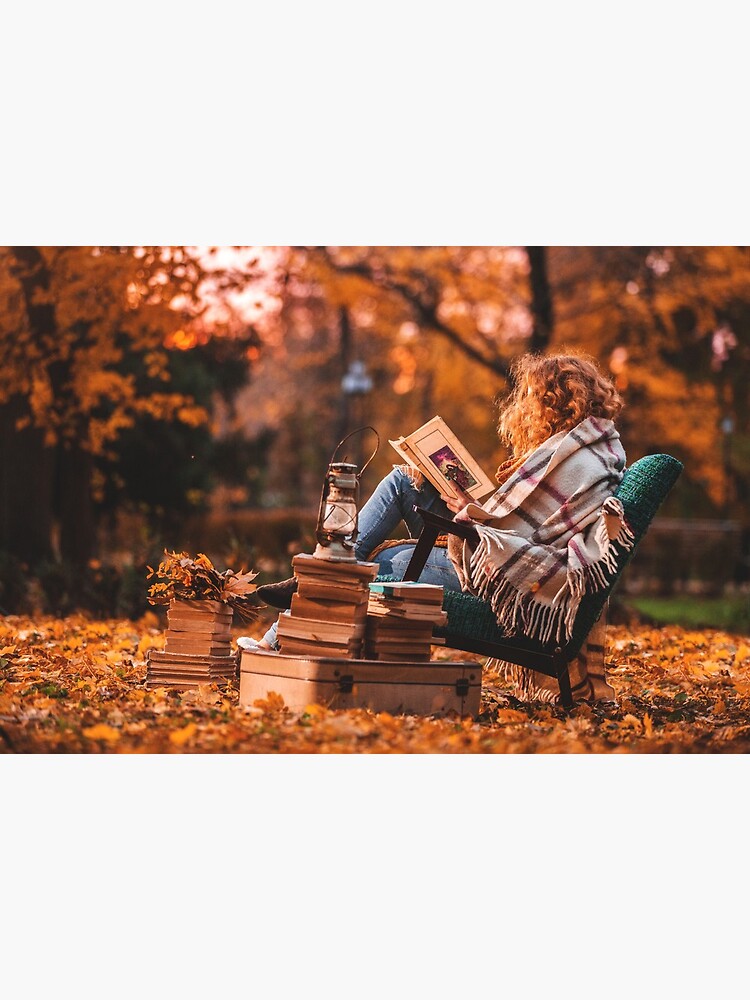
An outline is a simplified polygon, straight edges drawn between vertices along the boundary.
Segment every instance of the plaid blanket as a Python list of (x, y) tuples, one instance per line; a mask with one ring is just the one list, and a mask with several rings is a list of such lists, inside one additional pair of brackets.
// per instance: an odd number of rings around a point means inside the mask
[[(556, 434), (536, 449), (481, 508), (470, 504), (467, 512), (478, 522), (479, 542), (473, 550), (465, 543), (457, 569), (463, 587), (491, 604), (501, 627), (508, 635), (521, 632), (544, 642), (565, 642), (570, 636), (582, 595), (606, 586), (616, 569), (614, 543), (627, 549), (633, 546), (633, 536), (625, 520), (622, 505), (612, 494), (622, 478), (626, 457), (612, 420), (590, 417), (569, 431)], [(610, 693), (603, 670), (603, 629), (589, 637), (589, 647), (571, 667), (571, 680), (580, 697), (614, 697), (595, 682), (599, 676)], [(533, 672), (515, 666), (510, 672), (529, 696)]]

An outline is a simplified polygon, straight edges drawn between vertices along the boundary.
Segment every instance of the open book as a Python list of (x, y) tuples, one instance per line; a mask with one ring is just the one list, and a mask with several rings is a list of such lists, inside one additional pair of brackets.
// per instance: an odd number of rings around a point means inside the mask
[(496, 490), (496, 484), (488, 477), (440, 416), (436, 416), (412, 433), (389, 442), (405, 463), (418, 469), (433, 486), (444, 496), (459, 499), (459, 493), (454, 487), (454, 482), (476, 501)]

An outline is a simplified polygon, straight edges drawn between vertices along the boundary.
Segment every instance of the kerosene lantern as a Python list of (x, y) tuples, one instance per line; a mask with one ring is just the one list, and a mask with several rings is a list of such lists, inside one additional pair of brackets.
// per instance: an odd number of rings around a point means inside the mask
[[(321, 495), (316, 530), (317, 545), (313, 555), (317, 558), (335, 561), (356, 562), (355, 547), (358, 535), (358, 519), (360, 478), (379, 448), (379, 436), (373, 427), (364, 427), (351, 432), (336, 447), (329, 463)], [(354, 434), (364, 430), (372, 430), (378, 438), (378, 442), (372, 454), (359, 473), (357, 464), (344, 461), (334, 461), (336, 454), (343, 443)]]

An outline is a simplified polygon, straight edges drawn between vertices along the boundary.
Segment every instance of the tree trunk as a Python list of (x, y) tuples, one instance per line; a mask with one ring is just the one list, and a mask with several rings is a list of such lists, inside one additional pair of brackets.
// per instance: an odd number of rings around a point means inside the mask
[[(54, 449), (44, 444), (44, 430), (31, 426), (17, 431), (16, 420), (31, 416), (27, 400), (18, 395), (2, 408), (1, 429), (3, 449), (2, 483), (0, 490), (3, 547), (31, 566), (52, 556)], [(38, 339), (53, 334), (56, 329), (54, 306), (44, 300), (44, 294), (49, 291), (50, 275), (38, 247), (10, 247), (16, 262), (13, 271), (20, 284), (30, 328)]]
[(16, 396), (0, 408), (0, 445), (2, 456), (0, 464), (0, 548), (18, 558), (30, 568), (52, 557), (51, 535), (52, 521), (54, 451), (44, 445), (44, 431), (29, 426), (21, 430), (16, 429), (16, 420), (29, 415), (26, 399)]
[(533, 320), (533, 327), (529, 345), (529, 351), (537, 353), (544, 352), (549, 346), (553, 329), (553, 307), (551, 291), (547, 271), (547, 262), (546, 247), (526, 247), (530, 270), (531, 304), (531, 309)]
[(71, 447), (58, 449), (59, 515), (60, 523), (60, 553), (63, 560), (79, 568), (86, 567), (94, 552), (95, 538), (94, 510), (91, 492), (91, 483), (93, 468), (93, 456), (74, 443)]
[[(59, 517), (60, 541), (60, 557), (76, 566), (85, 566), (93, 555), (95, 535), (91, 482), (93, 467), (93, 457), (80, 447), (80, 438), (55, 448), (46, 448), (43, 455), (39, 455), (39, 445), (43, 432), (35, 429), (28, 432), (29, 454), (21, 457), (27, 465), (39, 466), (41, 472), (29, 475), (30, 491), (34, 492), (34, 513), (36, 532), (26, 549), (48, 555), (51, 551), (51, 531), (54, 513)], [(12, 247), (16, 263), (14, 270), (21, 287), (30, 328), (35, 337), (41, 340), (55, 335), (58, 328), (54, 305), (46, 300), (52, 276), (38, 247)], [(57, 360), (47, 366), (55, 400), (61, 400), (69, 390), (70, 370), (68, 360)], [(23, 492), (14, 497), (12, 490), (6, 489), (3, 494), (3, 503), (7, 495), (9, 505), (17, 505), (8, 521), (29, 519), (24, 505), (31, 499)], [(39, 474), (45, 477), (43, 488), (34, 488)], [(52, 486), (55, 471), (54, 481), (58, 491), (56, 498)], [(46, 546), (42, 542), (42, 536), (46, 533)]]

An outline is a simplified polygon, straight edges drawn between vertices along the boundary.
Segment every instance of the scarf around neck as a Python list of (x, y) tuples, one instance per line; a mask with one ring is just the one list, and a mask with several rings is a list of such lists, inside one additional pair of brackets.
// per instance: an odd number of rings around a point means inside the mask
[(461, 577), (464, 587), (491, 604), (501, 627), (508, 635), (521, 633), (544, 642), (569, 640), (582, 595), (606, 586), (616, 571), (616, 545), (630, 550), (634, 541), (619, 500), (612, 495), (622, 478), (626, 458), (616, 428), (610, 419), (589, 417), (571, 430), (560, 432), (535, 449), (482, 506), (470, 505), (466, 512), (477, 521), (478, 543), (473, 552), (465, 544)]

